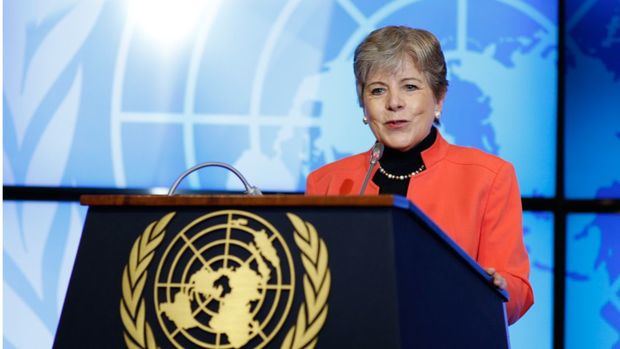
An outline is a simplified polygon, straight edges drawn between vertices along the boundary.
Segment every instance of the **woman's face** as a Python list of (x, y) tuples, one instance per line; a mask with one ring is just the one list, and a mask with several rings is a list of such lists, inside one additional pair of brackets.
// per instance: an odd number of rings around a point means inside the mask
[(402, 151), (407, 151), (422, 141), (429, 133), (436, 115), (440, 114), (444, 99), (436, 101), (434, 95), (423, 74), (416, 68), (411, 59), (407, 59), (396, 72), (378, 71), (370, 74), (363, 92), (363, 110), (371, 129), (378, 141), (389, 147)]

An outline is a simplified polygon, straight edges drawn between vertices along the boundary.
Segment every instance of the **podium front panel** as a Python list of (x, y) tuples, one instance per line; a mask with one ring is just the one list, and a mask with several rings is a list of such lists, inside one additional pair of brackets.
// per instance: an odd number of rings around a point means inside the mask
[[(493, 347), (505, 347), (506, 337), (501, 334), (501, 320), (490, 336), (480, 338), (475, 333), (502, 314), (500, 297), (443, 242), (407, 210), (393, 207), (306, 207), (94, 206), (89, 209), (54, 346), (58, 348), (88, 347), (95, 348), (146, 347), (207, 348), (301, 347), (315, 343), (318, 347), (393, 348), (426, 347), (432, 343), (437, 347), (449, 347), (467, 340)], [(490, 315), (478, 311), (480, 294), (490, 303), (481, 305)], [(443, 335), (446, 331), (455, 333), (451, 338)], [(458, 287), (468, 287), (464, 295)], [(483, 320), (471, 322), (469, 318), (479, 318)]]

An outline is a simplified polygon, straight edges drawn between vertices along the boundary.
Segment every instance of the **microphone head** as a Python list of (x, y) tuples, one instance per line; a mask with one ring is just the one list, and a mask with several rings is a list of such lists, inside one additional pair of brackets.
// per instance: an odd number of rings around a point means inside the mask
[(377, 141), (373, 147), (372, 150), (371, 159), (371, 163), (373, 163), (373, 164), (380, 160), (380, 159), (382, 156), (384, 150), (384, 146), (381, 142)]

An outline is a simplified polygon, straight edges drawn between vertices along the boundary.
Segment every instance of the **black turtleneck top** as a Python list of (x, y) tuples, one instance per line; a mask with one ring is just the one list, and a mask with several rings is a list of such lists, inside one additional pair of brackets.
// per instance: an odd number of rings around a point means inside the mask
[[(382, 157), (379, 162), (380, 166), (387, 172), (394, 175), (407, 175), (419, 169), (424, 164), (422, 159), (421, 152), (429, 148), (435, 142), (437, 135), (436, 127), (432, 127), (428, 136), (424, 138), (421, 142), (408, 151), (402, 152), (398, 150), (390, 148), (386, 146)], [(379, 194), (396, 194), (406, 197), (410, 178), (402, 180), (395, 179), (391, 179), (384, 175), (381, 171), (377, 171), (373, 177), (372, 181), (379, 187)]]

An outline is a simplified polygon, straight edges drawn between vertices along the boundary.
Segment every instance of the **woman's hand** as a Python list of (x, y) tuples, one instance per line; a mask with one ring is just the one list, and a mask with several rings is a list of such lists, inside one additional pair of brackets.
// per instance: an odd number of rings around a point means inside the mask
[(494, 285), (501, 289), (506, 289), (507, 287), (507, 282), (504, 277), (493, 268), (489, 268), (485, 268), (486, 272), (493, 277), (493, 281)]

